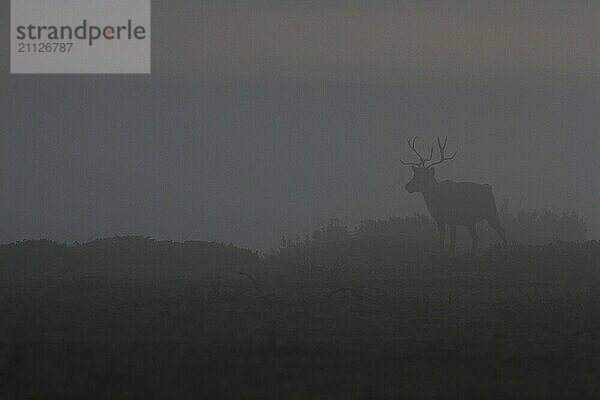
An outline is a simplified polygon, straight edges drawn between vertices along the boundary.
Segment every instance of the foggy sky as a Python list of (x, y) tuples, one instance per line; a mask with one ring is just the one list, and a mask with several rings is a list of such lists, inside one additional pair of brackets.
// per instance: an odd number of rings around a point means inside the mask
[(222, 241), (264, 249), (276, 246), (282, 235), (309, 232), (331, 217), (353, 224), (363, 219), (426, 212), (422, 198), (402, 189), (412, 174), (398, 160), (409, 157), (406, 138), (418, 135), (421, 146), (430, 145), (435, 136), (449, 136), (448, 149), (460, 149), (456, 160), (436, 168), (438, 178), (491, 183), (500, 205), (507, 201), (511, 210), (548, 208), (579, 211), (589, 225), (591, 239), (600, 237), (600, 164), (597, 157), (600, 149), (600, 5), (548, 1), (506, 6), (469, 2), (404, 2), (394, 5), (389, 2), (231, 1), (154, 1), (153, 6), (153, 74), (148, 76), (9, 76), (9, 2), (0, 5), (1, 48), (0, 59), (0, 242), (45, 237), (60, 241), (82, 241), (110, 235), (137, 234), (176, 240), (193, 239)]

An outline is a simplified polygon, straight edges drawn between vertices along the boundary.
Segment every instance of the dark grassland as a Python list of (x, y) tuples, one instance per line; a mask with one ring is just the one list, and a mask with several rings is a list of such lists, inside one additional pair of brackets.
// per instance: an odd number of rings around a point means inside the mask
[(348, 259), (298, 255), (299, 246), (285, 248), (267, 258), (230, 246), (193, 242), (178, 244), (135, 238), (117, 238), (69, 247), (43, 241), (1, 246), (2, 276), (0, 283), (0, 398), (13, 399), (271, 399), (384, 399), (454, 398), (471, 399), (595, 399), (600, 398), (600, 242), (585, 242), (491, 248), (476, 255), (442, 256), (424, 247), (405, 248), (397, 260), (381, 259), (371, 263), (362, 258)]

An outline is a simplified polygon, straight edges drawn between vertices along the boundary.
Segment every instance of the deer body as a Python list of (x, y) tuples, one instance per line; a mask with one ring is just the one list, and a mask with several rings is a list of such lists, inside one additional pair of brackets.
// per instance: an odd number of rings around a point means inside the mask
[(422, 193), (428, 210), (438, 227), (440, 244), (440, 251), (444, 250), (446, 226), (450, 227), (450, 238), (451, 252), (454, 252), (456, 226), (464, 226), (469, 229), (473, 244), (473, 250), (477, 250), (478, 242), (475, 225), (485, 219), (498, 234), (505, 245), (506, 243), (505, 232), (500, 223), (491, 186), (487, 184), (479, 184), (468, 182), (456, 182), (448, 180), (438, 182), (435, 177), (434, 165), (440, 164), (444, 161), (453, 159), (456, 153), (447, 159), (444, 154), (446, 140), (443, 145), (438, 138), (438, 143), (440, 150), (440, 160), (427, 166), (426, 163), (431, 160), (433, 153), (433, 147), (428, 159), (424, 159), (414, 148), (414, 138), (411, 144), (409, 140), (409, 145), (422, 161), (418, 163), (402, 163), (412, 166), (414, 176), (406, 186), (406, 190), (410, 193), (418, 192)]
[[(447, 180), (438, 183), (430, 190), (422, 192), (428, 211), (435, 220), (450, 225), (470, 226), (480, 221), (496, 215), (495, 201), (491, 190), (491, 186), (486, 184), (477, 184), (469, 182), (455, 182)], [(467, 208), (463, 205), (469, 205)]]

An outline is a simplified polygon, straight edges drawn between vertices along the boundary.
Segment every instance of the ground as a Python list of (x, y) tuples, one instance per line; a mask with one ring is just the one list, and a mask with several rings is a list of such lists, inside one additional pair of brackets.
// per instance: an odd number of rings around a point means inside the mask
[(121, 399), (273, 399), (454, 399), (533, 399), (600, 399), (600, 245), (596, 242), (486, 250), (479, 254), (450, 257), (427, 253), (400, 265), (350, 265), (331, 274), (292, 270), (272, 260), (254, 266), (232, 265), (189, 271), (137, 267), (122, 270), (102, 267), (49, 276), (8, 277), (1, 282), (0, 371), (0, 398)]

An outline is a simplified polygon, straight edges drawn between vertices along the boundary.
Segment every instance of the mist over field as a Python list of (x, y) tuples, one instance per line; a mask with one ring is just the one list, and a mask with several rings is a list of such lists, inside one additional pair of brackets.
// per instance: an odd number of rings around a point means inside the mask
[[(411, 174), (398, 160), (410, 156), (405, 140), (417, 135), (423, 150), (438, 136), (449, 136), (449, 148), (460, 149), (456, 160), (437, 169), (438, 178), (492, 184), (500, 205), (507, 200), (513, 212), (550, 208), (558, 212), (577, 211), (587, 222), (591, 239), (600, 233), (599, 196), (600, 150), (598, 107), (600, 55), (598, 44), (597, 5), (554, 2), (518, 6), (420, 3), (348, 2), (208, 2), (153, 2), (153, 73), (148, 76), (8, 76), (8, 57), (0, 57), (0, 186), (0, 243), (36, 237), (71, 242), (115, 235), (146, 235), (169, 240), (218, 240), (265, 250), (276, 247), (282, 235), (310, 232), (332, 217), (352, 225), (366, 219), (425, 213), (422, 199), (403, 190)], [(0, 14), (0, 29), (8, 36), (8, 3)]]

